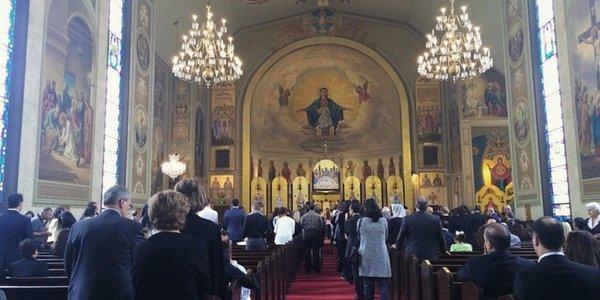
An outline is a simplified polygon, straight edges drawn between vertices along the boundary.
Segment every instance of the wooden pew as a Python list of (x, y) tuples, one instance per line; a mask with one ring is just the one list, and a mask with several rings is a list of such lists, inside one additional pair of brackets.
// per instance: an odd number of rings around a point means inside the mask
[(7, 299), (14, 300), (43, 300), (54, 299), (58, 300), (63, 299), (67, 299), (68, 290), (68, 286), (10, 286), (0, 285), (0, 289), (6, 294)]

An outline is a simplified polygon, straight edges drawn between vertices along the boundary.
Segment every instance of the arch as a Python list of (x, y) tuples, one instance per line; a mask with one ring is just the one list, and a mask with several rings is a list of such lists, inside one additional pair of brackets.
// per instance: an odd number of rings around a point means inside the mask
[[(364, 45), (354, 41), (343, 38), (335, 37), (314, 37), (295, 42), (280, 49), (273, 54), (262, 63), (253, 73), (245, 90), (242, 105), (243, 105), (242, 120), (242, 151), (243, 155), (242, 160), (242, 198), (245, 204), (249, 204), (250, 198), (250, 180), (252, 179), (249, 173), (251, 163), (250, 158), (251, 153), (250, 148), (251, 135), (250, 122), (252, 102), (255, 93), (259, 83), (262, 78), (267, 72), (271, 68), (285, 56), (295, 51), (306, 47), (318, 45), (336, 45), (348, 47), (361, 53), (367, 56), (380, 66), (384, 72), (390, 79), (395, 88), (400, 100), (400, 115), (402, 143), (402, 156), (404, 159), (402, 174), (404, 178), (410, 178), (412, 171), (411, 141), (410, 128), (410, 107), (408, 97), (408, 92), (411, 88), (407, 88), (397, 72), (385, 58), (374, 50)], [(405, 194), (407, 199), (412, 199), (412, 186), (405, 187)]]

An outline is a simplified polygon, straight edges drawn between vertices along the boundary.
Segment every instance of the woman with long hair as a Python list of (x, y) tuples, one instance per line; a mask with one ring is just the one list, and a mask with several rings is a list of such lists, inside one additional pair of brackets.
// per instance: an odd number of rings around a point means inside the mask
[(358, 251), (360, 255), (359, 275), (363, 280), (365, 300), (370, 300), (374, 299), (374, 290), (376, 284), (380, 292), (380, 299), (385, 300), (390, 299), (389, 286), (389, 279), (391, 276), (391, 267), (386, 242), (388, 231), (388, 227), (387, 220), (383, 217), (379, 207), (374, 199), (367, 199), (364, 206), (365, 214), (363, 218), (359, 220), (357, 226), (358, 238), (360, 245)]
[(577, 230), (569, 233), (565, 242), (564, 252), (566, 257), (570, 259), (571, 261), (590, 266), (596, 268), (600, 268), (600, 243), (589, 232), (582, 230)]

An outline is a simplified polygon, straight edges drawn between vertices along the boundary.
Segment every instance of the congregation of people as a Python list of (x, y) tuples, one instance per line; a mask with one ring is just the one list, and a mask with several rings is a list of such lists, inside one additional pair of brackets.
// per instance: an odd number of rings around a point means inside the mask
[[(401, 204), (381, 208), (375, 199), (343, 201), (324, 209), (312, 202), (304, 203), (294, 211), (279, 207), (267, 216), (263, 202), (254, 201), (248, 214), (237, 199), (231, 200), (231, 206), (222, 216), (212, 207), (204, 186), (198, 179), (181, 179), (172, 189), (159, 192), (152, 196), (141, 210), (134, 211), (128, 190), (122, 186), (110, 187), (103, 196), (102, 207), (91, 201), (78, 221), (69, 210), (62, 207), (44, 209), (38, 214), (21, 214), (23, 198), (19, 193), (7, 197), (8, 211), (0, 217), (0, 277), (47, 277), (49, 269), (45, 262), (35, 259), (41, 251), (48, 251), (56, 257), (63, 257), (66, 274), (69, 279), (68, 299), (75, 299), (229, 299), (228, 286), (237, 279), (243, 288), (242, 298), (249, 299), (250, 291), (260, 290), (258, 276), (247, 274), (245, 268), (232, 259), (232, 245), (242, 245), (248, 252), (265, 250), (271, 245), (285, 245), (299, 235), (302, 241), (305, 273), (320, 273), (323, 262), (323, 247), (333, 247), (337, 256), (337, 269), (342, 279), (353, 285), (356, 299), (374, 299), (377, 290), (381, 299), (391, 299), (392, 269), (389, 251), (400, 251), (406, 257), (415, 256), (420, 262), (455, 253), (483, 252), (469, 258), (456, 273), (458, 280), (474, 282), (486, 298), (512, 294), (517, 299), (600, 299), (600, 204), (593, 202), (586, 206), (588, 216), (562, 222), (548, 216), (534, 221), (517, 220), (508, 205), (499, 213), (490, 207), (483, 214), (478, 206), (471, 208), (463, 205), (451, 210), (445, 207), (430, 206), (425, 198), (418, 198), (413, 212)], [(510, 252), (522, 247), (529, 242), (538, 256), (537, 263)]]

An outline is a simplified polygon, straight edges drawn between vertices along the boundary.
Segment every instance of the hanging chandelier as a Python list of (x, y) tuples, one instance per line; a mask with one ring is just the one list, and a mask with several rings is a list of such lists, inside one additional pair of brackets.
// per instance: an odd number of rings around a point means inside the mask
[[(446, 14), (446, 8), (441, 9), (442, 15), (436, 17), (437, 24), (430, 34), (426, 36), (427, 40), (426, 45), (427, 51), (418, 58), (418, 74), (426, 78), (437, 80), (447, 80), (451, 78), (454, 81), (480, 75), (492, 67), (493, 61), (490, 55), (489, 47), (482, 47), (482, 41), (480, 33), (480, 28), (473, 25), (470, 21), (466, 6), (460, 7), (462, 12), (458, 17), (455, 13), (454, 6), (454, 0), (451, 0), (450, 14)], [(436, 30), (440, 36), (436, 35)]]
[(173, 72), (175, 76), (183, 80), (194, 82), (199, 84), (203, 83), (209, 86), (221, 82), (229, 82), (237, 80), (243, 74), (241, 60), (234, 53), (234, 49), (233, 38), (229, 36), (226, 43), (223, 39), (227, 32), (226, 19), (222, 19), (221, 27), (217, 27), (212, 19), (213, 15), (210, 3), (206, 7), (207, 11), (206, 20), (201, 26), (198, 21), (198, 17), (193, 14), (193, 23), (188, 35), (182, 35), (183, 40), (179, 54), (173, 58)]
[(161, 169), (162, 173), (168, 176), (173, 180), (179, 176), (185, 173), (187, 168), (185, 163), (181, 162), (179, 154), (169, 154), (169, 160), (161, 164)]

